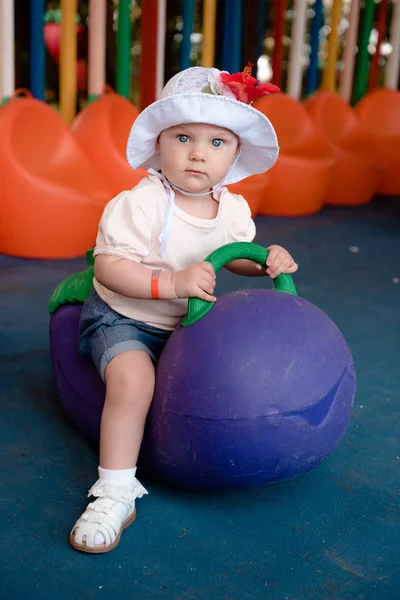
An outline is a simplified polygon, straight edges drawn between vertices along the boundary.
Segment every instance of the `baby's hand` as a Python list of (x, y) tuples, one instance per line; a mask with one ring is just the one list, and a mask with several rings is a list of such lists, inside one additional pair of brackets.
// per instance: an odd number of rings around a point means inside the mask
[(213, 296), (216, 280), (215, 272), (211, 264), (207, 262), (202, 263), (191, 266), (183, 270), (173, 273), (172, 278), (173, 288), (177, 298), (184, 298), (195, 297), (212, 302), (216, 302), (216, 297)]
[(268, 247), (269, 253), (266, 264), (266, 271), (267, 275), (274, 279), (281, 273), (290, 274), (296, 272), (298, 269), (298, 265), (294, 261), (290, 254), (282, 247), (278, 245), (272, 245)]

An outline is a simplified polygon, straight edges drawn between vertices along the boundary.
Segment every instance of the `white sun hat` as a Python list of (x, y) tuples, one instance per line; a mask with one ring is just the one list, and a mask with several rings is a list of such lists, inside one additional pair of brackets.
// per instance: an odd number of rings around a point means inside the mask
[(156, 151), (156, 144), (159, 136), (162, 131), (176, 125), (188, 123), (204, 123), (229, 129), (240, 138), (240, 154), (223, 180), (224, 185), (234, 183), (253, 175), (265, 172), (273, 166), (278, 156), (279, 149), (275, 131), (268, 118), (248, 104), (257, 97), (278, 91), (278, 87), (267, 84), (261, 84), (251, 76), (251, 68), (247, 66), (244, 72), (232, 75), (214, 68), (191, 67), (172, 77), (163, 89), (160, 99), (150, 105), (139, 114), (131, 129), (127, 145), (127, 159), (132, 168), (145, 168), (159, 171), (161, 167), (160, 155)]

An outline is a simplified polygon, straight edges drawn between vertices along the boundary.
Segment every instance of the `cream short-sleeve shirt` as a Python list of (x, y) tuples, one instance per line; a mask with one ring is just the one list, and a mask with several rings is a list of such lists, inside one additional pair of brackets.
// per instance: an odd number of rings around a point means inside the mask
[[(168, 205), (167, 193), (161, 181), (156, 176), (147, 176), (132, 190), (122, 192), (107, 204), (101, 218), (94, 252), (95, 256), (102, 254), (113, 255), (135, 261), (152, 270), (159, 269), (171, 272), (175, 272), (202, 261), (212, 252), (224, 244), (236, 241), (253, 241), (255, 234), (255, 227), (248, 204), (242, 196), (231, 194), (227, 188), (221, 188), (213, 194), (219, 204), (217, 216), (212, 220), (201, 219), (190, 215), (175, 205), (172, 223), (164, 255), (160, 258), (159, 253), (160, 246), (159, 237), (165, 222)], [(130, 298), (116, 293), (103, 286), (94, 277), (94, 286), (101, 299), (119, 314), (165, 330), (174, 330), (187, 311), (187, 299), (165, 300), (141, 299)]]

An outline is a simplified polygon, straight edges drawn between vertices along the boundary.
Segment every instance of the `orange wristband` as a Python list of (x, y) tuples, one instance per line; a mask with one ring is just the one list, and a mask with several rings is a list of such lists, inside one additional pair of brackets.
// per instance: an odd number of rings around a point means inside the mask
[(159, 290), (159, 286), (160, 270), (153, 270), (152, 272), (151, 285), (151, 295), (152, 299), (160, 299)]

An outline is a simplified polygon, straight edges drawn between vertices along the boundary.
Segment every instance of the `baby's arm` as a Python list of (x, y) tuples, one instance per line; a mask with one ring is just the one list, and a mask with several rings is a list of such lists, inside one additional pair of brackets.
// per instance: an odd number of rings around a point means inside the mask
[(298, 266), (293, 259), (287, 250), (280, 246), (276, 245), (273, 245), (267, 248), (269, 251), (266, 266), (262, 267), (254, 262), (247, 260), (239, 260), (229, 263), (226, 267), (231, 271), (239, 275), (252, 276), (260, 276), (267, 275), (275, 279), (279, 274), (283, 273), (292, 274), (298, 270)]
[[(96, 280), (102, 285), (114, 292), (131, 298), (146, 299), (152, 298), (151, 287), (152, 270), (135, 261), (114, 256), (100, 254), (95, 257), (94, 271)], [(169, 300), (194, 296), (209, 301), (217, 300), (213, 295), (215, 284), (215, 274), (212, 266), (208, 263), (201, 263), (173, 273), (165, 271), (160, 271), (158, 289), (159, 299)]]
[(227, 264), (226, 267), (228, 270), (236, 274), (244, 276), (255, 276), (253, 277), (261, 276), (265, 276), (265, 269), (256, 263), (252, 261), (243, 259), (239, 259)]
[[(131, 260), (109, 255), (97, 255), (95, 259), (94, 271), (96, 280), (102, 285), (114, 292), (128, 297), (142, 299), (147, 299), (151, 298), (151, 285), (152, 271), (136, 261)], [(159, 279), (159, 293), (161, 299), (173, 299), (177, 297), (174, 291), (172, 280), (172, 273), (163, 271)]]

